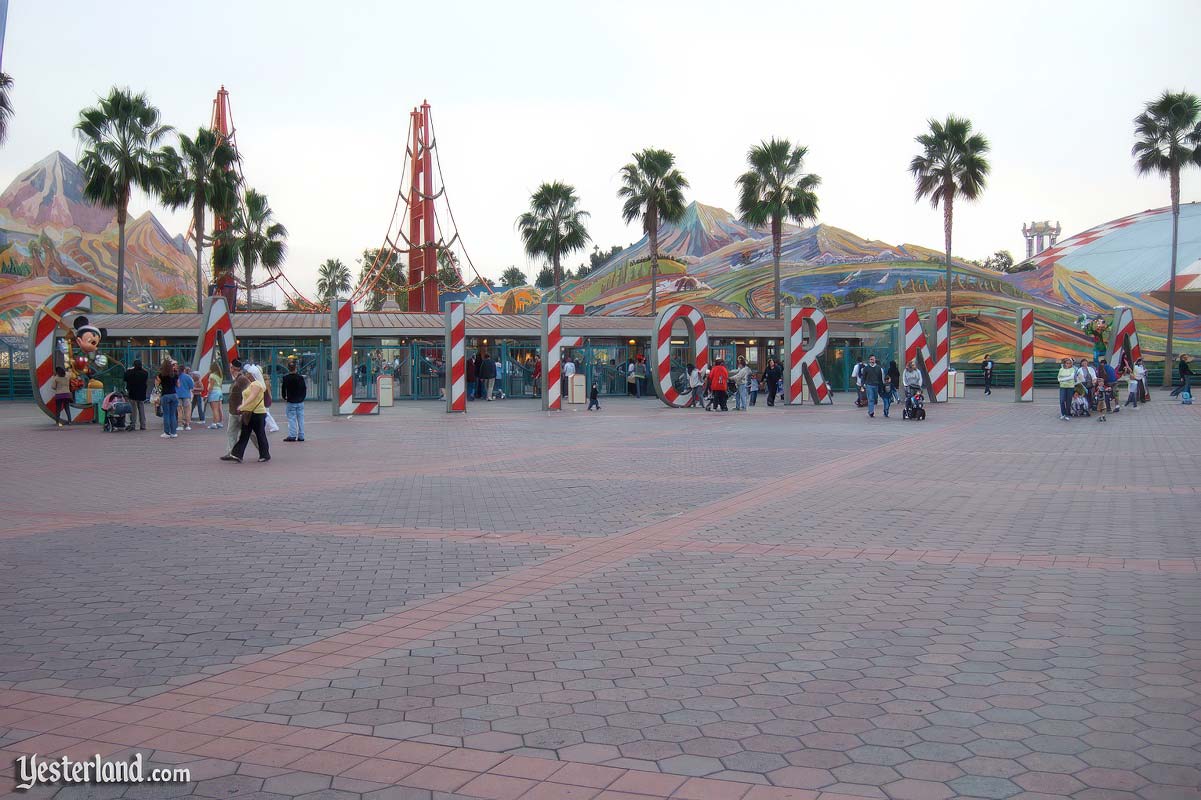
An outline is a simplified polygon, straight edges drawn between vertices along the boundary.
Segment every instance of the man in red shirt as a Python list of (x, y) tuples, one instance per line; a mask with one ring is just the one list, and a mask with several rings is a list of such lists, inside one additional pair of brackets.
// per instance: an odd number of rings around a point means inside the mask
[(709, 376), (710, 385), (713, 398), (712, 406), (714, 410), (728, 411), (727, 404), (727, 397), (729, 376), (728, 371), (722, 359), (717, 358)]

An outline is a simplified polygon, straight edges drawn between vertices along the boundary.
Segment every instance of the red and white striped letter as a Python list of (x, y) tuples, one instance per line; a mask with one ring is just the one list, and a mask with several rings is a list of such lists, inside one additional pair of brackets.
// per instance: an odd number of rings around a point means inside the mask
[(562, 317), (566, 315), (584, 315), (584, 306), (577, 304), (562, 304), (552, 303), (543, 305), (542, 318), (542, 353), (543, 363), (542, 390), (542, 407), (544, 411), (560, 411), (562, 406), (561, 377), (561, 348), (578, 346), (582, 340), (579, 336), (562, 336)]
[[(71, 327), (63, 321), (64, 315), (77, 311), (92, 312), (92, 296), (81, 292), (67, 292), (50, 296), (34, 313), (30, 329), (29, 364), (36, 405), (48, 416), (55, 419), (55, 413), (50, 406), (54, 395), (50, 383), (55, 375), (54, 348), (60, 326), (68, 331)], [(77, 422), (90, 422), (94, 417), (96, 408), (92, 405), (81, 406), (72, 419)]]
[(674, 323), (678, 320), (683, 320), (695, 345), (695, 367), (700, 370), (707, 362), (709, 346), (704, 315), (698, 308), (685, 304), (674, 304), (661, 309), (656, 322), (654, 375), (656, 392), (661, 400), (670, 407), (683, 407), (687, 401), (681, 400), (680, 393), (673, 384), (671, 373), (670, 348)]
[[(833, 403), (829, 387), (824, 378), (818, 359), (827, 349), (829, 339), (827, 318), (818, 308), (789, 306), (786, 311), (787, 328), (786, 332), (787, 356), (785, 365), (787, 393), (784, 400), (786, 404), (804, 404), (804, 384), (807, 384), (811, 398), (815, 404)], [(807, 349), (804, 343), (807, 337), (810, 343)]]
[(467, 411), (465, 369), (465, 307), (463, 302), (449, 302), (445, 312), (446, 339), (445, 343), (446, 401), (446, 409), (448, 413)]
[(331, 303), (331, 345), (335, 356), (336, 370), (336, 382), (333, 395), (333, 416), (376, 414), (380, 412), (377, 401), (357, 401), (353, 399), (353, 305), (351, 301), (335, 299)]
[(946, 402), (948, 398), (949, 344), (949, 315), (946, 307), (933, 307), (930, 312), (934, 325), (935, 346), (933, 356), (923, 327), (915, 309), (911, 307), (900, 308), (899, 318), (903, 337), (901, 346), (902, 366), (913, 360), (923, 377), (930, 400), (934, 402)]
[(1018, 308), (1016, 312), (1015, 336), (1015, 402), (1032, 402), (1034, 398), (1033, 391), (1034, 343), (1034, 313), (1032, 308)]
[[(1123, 351), (1128, 357), (1131, 364), (1143, 357), (1142, 355), (1132, 309), (1122, 306), (1116, 306), (1114, 310), (1113, 320), (1111, 326), (1111, 337), (1108, 355), (1108, 363), (1116, 368), (1120, 361), (1118, 357)], [(1169, 370), (1172, 365), (1165, 365)]]
[(226, 363), (238, 357), (237, 342), (225, 298), (220, 296), (213, 296), (206, 299), (200, 332), (197, 341), (196, 354), (193, 361), (193, 370), (203, 375), (208, 373), (214, 357), (219, 335), (225, 355)]

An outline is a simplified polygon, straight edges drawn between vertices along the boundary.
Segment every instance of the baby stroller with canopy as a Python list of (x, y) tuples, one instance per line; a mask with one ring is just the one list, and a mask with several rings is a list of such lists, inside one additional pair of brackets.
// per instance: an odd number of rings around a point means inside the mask
[(906, 392), (906, 399), (902, 414), (903, 419), (925, 420), (926, 414), (922, 390), (918, 388), (909, 387)]
[(132, 412), (132, 406), (124, 392), (118, 389), (106, 396), (102, 402), (101, 407), (105, 412), (104, 432), (129, 431), (135, 430)]

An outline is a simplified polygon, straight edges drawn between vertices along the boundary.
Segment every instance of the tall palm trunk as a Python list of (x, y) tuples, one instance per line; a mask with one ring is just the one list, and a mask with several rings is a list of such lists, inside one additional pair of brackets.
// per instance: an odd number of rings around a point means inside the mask
[[(952, 302), (952, 261), (951, 263), (953, 212), (953, 195), (952, 191), (946, 191), (943, 196), (944, 206), (944, 225), (946, 277), (945, 303), (948, 316), (948, 330), (950, 326)], [(947, 361), (949, 365), (951, 357), (950, 339), (948, 335), (947, 350)]]
[(780, 265), (781, 257), (782, 225), (780, 217), (776, 216), (772, 219), (773, 262), (774, 312), (776, 319), (780, 319), (782, 314), (781, 303), (781, 280)]
[(650, 238), (651, 252), (651, 284), (652, 316), (657, 315), (657, 286), (658, 264), (658, 230), (657, 209), (652, 203), (648, 211), (648, 233)]
[(125, 254), (127, 210), (126, 204), (122, 204), (118, 210), (117, 219), (119, 231), (116, 300), (116, 314), (124, 314), (125, 282)]
[(246, 265), (245, 268), (246, 299), (247, 303), (246, 311), (250, 313), (252, 306), (252, 283), (253, 265)]
[(554, 288), (554, 300), (557, 304), (562, 302), (561, 287), (561, 275), (560, 256), (557, 247), (552, 254), (552, 265)]
[(198, 313), (202, 313), (202, 256), (204, 245), (204, 208), (199, 195), (194, 201), (194, 228), (196, 235), (196, 265), (195, 269), (196, 287), (196, 307)]
[(1180, 189), (1180, 171), (1178, 166), (1174, 166), (1170, 172), (1170, 186), (1172, 210), (1172, 238), (1168, 300), (1168, 320), (1165, 357), (1162, 385), (1166, 388), (1172, 386), (1173, 376), (1173, 367), (1175, 296), (1177, 271), (1177, 256)]

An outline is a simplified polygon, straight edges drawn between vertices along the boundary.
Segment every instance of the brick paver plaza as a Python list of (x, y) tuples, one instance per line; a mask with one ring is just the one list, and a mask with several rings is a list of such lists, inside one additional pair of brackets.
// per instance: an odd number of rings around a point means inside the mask
[(1050, 390), (1032, 407), (1016, 407), (1005, 393), (932, 408), (926, 423), (867, 418), (844, 398), (833, 408), (754, 409), (748, 414), (670, 411), (655, 401), (608, 401), (601, 413), (541, 414), (530, 401), (473, 403), (468, 417), (449, 418), (438, 404), (402, 404), (375, 418), (332, 420), (325, 405), (309, 405), (307, 443), (274, 443), (270, 465), (218, 463), (224, 434), (197, 430), (166, 442), (155, 433), (105, 434), (96, 428), (56, 431), (26, 406), (0, 407), (0, 452), (4, 456), (0, 547), (0, 793), (12, 789), (13, 759), (27, 753), (123, 759), (140, 749), (150, 763), (189, 765), (189, 785), (62, 787), (57, 797), (352, 798), (468, 798), (553, 800), (941, 798), (1196, 800), (1201, 797), (1201, 506), (1198, 413), (1164, 398), (1109, 420), (1058, 421)]

